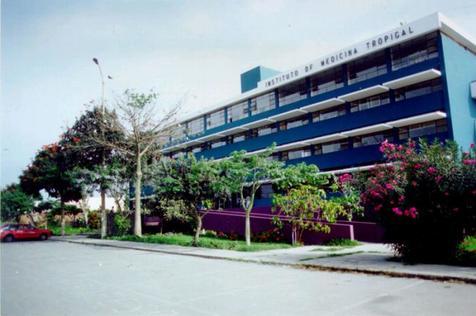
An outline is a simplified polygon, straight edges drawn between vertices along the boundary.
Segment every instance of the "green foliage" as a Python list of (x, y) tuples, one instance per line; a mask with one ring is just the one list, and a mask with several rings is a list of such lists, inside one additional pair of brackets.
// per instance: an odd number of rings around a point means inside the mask
[(319, 174), (319, 170), (316, 165), (303, 163), (300, 163), (295, 165), (291, 165), (284, 168), (280, 178), (276, 182), (276, 186), (281, 190), (285, 192), (298, 187), (305, 185), (322, 188), (330, 183), (330, 175), (325, 175)]
[(89, 228), (93, 229), (97, 229), (100, 228), (101, 224), (101, 222), (100, 213), (97, 211), (90, 211), (88, 215), (88, 224)]
[(222, 196), (223, 185), (221, 187), (222, 179), (216, 163), (210, 160), (203, 159), (197, 160), (194, 155), (190, 155), (173, 159), (162, 159), (157, 165), (154, 171), (154, 179), (153, 181), (156, 193), (161, 201), (160, 207), (166, 210), (169, 215), (174, 214), (179, 214), (183, 219), (190, 218), (194, 220), (196, 233), (195, 238), (195, 244), (198, 240), (202, 224), (202, 219), (205, 215), (207, 210), (213, 207), (212, 201)]
[(63, 208), (65, 214), (71, 214), (76, 215), (82, 212), (83, 211), (76, 206), (74, 205), (64, 205), (62, 208), (61, 205), (56, 204), (52, 210), (51, 208), (51, 213), (54, 215), (60, 215)]
[(361, 202), (369, 209), (373, 210), (378, 220), (385, 228), (387, 241), (393, 245), (396, 252), (408, 261), (447, 262), (454, 260), (460, 243), (466, 235), (474, 234), (476, 230), (476, 152), (473, 145), (468, 152), (460, 153), (455, 142), (440, 143), (435, 141), (432, 145), (422, 140), (418, 145), (411, 140), (407, 145), (397, 145), (384, 142), (381, 149), (391, 166), (376, 168), (365, 183)]
[(66, 148), (57, 144), (51, 144), (43, 147), (36, 155), (32, 163), (27, 168), (20, 177), (20, 185), (23, 191), (34, 196), (40, 197), (40, 191), (45, 190), (51, 197), (58, 198), (63, 203), (70, 201), (78, 201), (81, 197), (81, 187), (76, 179), (77, 177), (73, 170), (74, 162), (74, 158)]
[(361, 245), (361, 243), (355, 240), (342, 238), (336, 238), (329, 240), (326, 244), (327, 246), (342, 247), (353, 247)]
[(251, 217), (251, 212), (254, 206), (255, 197), (258, 190), (264, 182), (271, 182), (282, 177), (282, 173), (283, 163), (272, 159), (271, 155), (274, 150), (274, 144), (262, 153), (251, 155), (247, 155), (246, 151), (233, 152), (229, 158), (220, 161), (220, 168), (223, 181), (218, 184), (223, 192), (229, 196), (233, 193), (239, 194), (241, 205), (245, 213), (245, 238), (248, 245), (251, 245), (251, 227), (250, 223)]
[[(259, 251), (276, 249), (289, 248), (292, 246), (284, 243), (255, 243), (251, 246), (247, 246), (244, 241), (223, 239), (218, 237), (208, 237), (202, 236), (198, 242), (197, 246), (206, 248), (223, 249), (241, 251)], [(194, 245), (194, 236), (181, 234), (157, 234), (155, 235), (146, 235), (142, 237), (132, 236), (115, 237), (111, 239), (126, 241), (130, 241), (163, 244), (170, 244), (184, 246), (190, 246)]]
[(22, 191), (21, 187), (17, 184), (11, 184), (1, 191), (1, 217), (2, 221), (5, 221), (17, 219), (19, 215), (31, 212), (34, 207), (34, 202), (33, 198), (29, 195)]
[(472, 266), (476, 266), (476, 236), (468, 236), (459, 244), (456, 258), (456, 262), (460, 264)]
[(117, 234), (120, 236), (126, 235), (130, 230), (132, 226), (131, 220), (130, 220), (128, 216), (125, 215), (120, 213), (116, 213), (114, 216), (114, 224), (117, 231)]
[[(85, 234), (92, 233), (96, 232), (96, 230), (86, 227), (73, 227), (69, 225), (65, 226), (65, 235), (72, 235)], [(61, 226), (60, 226), (56, 224), (50, 224), (48, 227), (56, 237), (61, 235)]]
[(285, 195), (278, 194), (274, 194), (273, 199), (273, 211), (278, 212), (278, 216), (273, 217), (273, 222), (279, 226), (283, 226), (281, 216), (285, 216), (287, 222), (291, 223), (292, 235), (292, 245), (301, 244), (304, 231), (309, 230), (330, 233), (330, 228), (328, 223), (334, 223), (340, 215), (345, 215), (345, 211), (342, 205), (331, 200), (326, 199), (326, 194), (324, 190), (310, 185), (301, 185), (297, 188), (291, 188)]
[(60, 207), (60, 203), (56, 200), (48, 199), (49, 200), (44, 200), (39, 203), (38, 204), (34, 209), (37, 212), (47, 211), (55, 209), (57, 209)]

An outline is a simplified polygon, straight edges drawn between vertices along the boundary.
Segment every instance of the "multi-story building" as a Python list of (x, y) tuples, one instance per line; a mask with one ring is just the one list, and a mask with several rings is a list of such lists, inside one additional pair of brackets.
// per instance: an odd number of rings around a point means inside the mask
[[(321, 171), (338, 172), (370, 167), (383, 159), (378, 147), (385, 138), (394, 143), (405, 143), (410, 138), (425, 137), (429, 139), (454, 140), (465, 149), (475, 142), (476, 101), (471, 94), (470, 84), (476, 80), (476, 44), (442, 15), (438, 13), (394, 29), (327, 55), (285, 72), (279, 72), (262, 67), (257, 67), (241, 75), (242, 94), (230, 100), (183, 121), (162, 152), (172, 157), (189, 152), (208, 158), (220, 159), (237, 150), (245, 150), (250, 153), (260, 152), (274, 142), (277, 146), (273, 158), (290, 163), (304, 162), (317, 165)], [(257, 206), (269, 206), (270, 186), (264, 185)]]

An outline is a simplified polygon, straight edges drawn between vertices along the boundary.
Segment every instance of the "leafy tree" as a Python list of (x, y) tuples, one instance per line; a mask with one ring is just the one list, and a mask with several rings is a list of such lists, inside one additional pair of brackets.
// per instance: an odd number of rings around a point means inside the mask
[(197, 160), (194, 155), (190, 154), (188, 156), (180, 157), (176, 159), (163, 159), (159, 162), (156, 170), (154, 186), (158, 197), (167, 201), (167, 205), (172, 208), (182, 206), (186, 216), (191, 217), (194, 221), (195, 225), (195, 234), (193, 244), (198, 246), (199, 237), (202, 226), (202, 219), (206, 214), (206, 210), (211, 208), (215, 199), (220, 196), (221, 191), (223, 187), (221, 185), (222, 181), (219, 170), (216, 163), (212, 161), (204, 159)]
[[(330, 232), (330, 226), (326, 223), (334, 223), (340, 215), (345, 214), (343, 205), (332, 200), (328, 200), (324, 189), (309, 185), (300, 185), (296, 188), (292, 188), (285, 194), (273, 194), (273, 201), (274, 207), (279, 213), (279, 215), (285, 215), (287, 221), (291, 224), (292, 236), (292, 241), (293, 245), (301, 244), (304, 231), (309, 230), (325, 232)], [(273, 219), (274, 223), (282, 227), (282, 219), (276, 215)]]
[(33, 210), (34, 206), (34, 201), (32, 197), (24, 192), (18, 184), (9, 185), (1, 191), (1, 217), (2, 221), (5, 221), (17, 219), (20, 215), (25, 213), (29, 213)]
[(246, 245), (251, 246), (251, 214), (254, 204), (256, 193), (264, 182), (277, 180), (282, 176), (282, 172), (283, 163), (270, 158), (274, 148), (274, 145), (261, 153), (254, 155), (247, 155), (245, 151), (234, 152), (229, 159), (221, 160), (220, 162), (224, 180), (222, 184), (223, 190), (229, 193), (239, 193), (241, 206), (245, 212), (245, 233)]
[[(116, 113), (105, 108), (97, 106), (93, 106), (93, 108), (85, 111), (75, 122), (72, 127), (67, 130), (62, 137), (60, 145), (69, 150), (76, 167), (78, 168), (77, 173), (82, 179), (81, 183), (83, 186), (82, 199), (84, 200), (89, 192), (99, 190), (101, 197), (101, 238), (106, 237), (107, 225), (107, 216), (105, 206), (106, 192), (112, 188), (116, 183), (118, 178), (117, 176), (121, 167), (117, 162), (121, 159), (120, 154), (104, 143), (118, 143), (124, 141), (124, 132), (119, 128), (118, 119)], [(102, 142), (96, 142), (99, 138)]]
[(337, 189), (333, 175), (319, 173), (318, 167), (311, 164), (300, 163), (300, 164), (287, 166), (283, 171), (281, 178), (276, 181), (275, 185), (282, 193), (275, 193), (273, 196), (273, 211), (279, 214), (272, 219), (275, 224), (282, 227), (282, 222), (280, 215), (286, 216), (286, 220), (291, 224), (292, 238), (292, 244), (298, 244), (302, 243), (302, 234), (307, 230), (326, 232), (330, 232), (330, 226), (326, 223), (332, 223), (336, 221), (339, 216), (348, 215), (343, 193), (336, 197), (328, 197), (325, 190), (334, 191)]
[(281, 177), (277, 179), (275, 183), (278, 188), (283, 191), (286, 192), (294, 188), (294, 189), (304, 185), (312, 186), (321, 188), (329, 184), (331, 176), (327, 175), (320, 174), (317, 166), (312, 164), (301, 163), (294, 165), (290, 165), (283, 169)]
[(364, 182), (364, 190), (362, 194), (362, 204), (368, 209), (373, 211), (378, 221), (385, 227), (385, 239), (393, 245), (394, 249), (404, 260), (415, 261), (449, 261), (455, 258), (459, 244), (466, 235), (476, 234), (476, 151), (473, 145), (467, 152), (460, 152), (456, 143), (452, 142), (441, 143), (437, 141), (431, 144), (421, 139), (418, 144), (411, 140), (407, 145), (392, 144), (385, 141), (380, 148), (389, 164), (374, 168)]
[(71, 201), (78, 201), (81, 197), (81, 187), (76, 179), (77, 175), (71, 170), (74, 164), (68, 150), (57, 144), (52, 144), (43, 147), (36, 155), (32, 163), (27, 168), (20, 177), (20, 184), (23, 191), (34, 196), (40, 197), (40, 191), (44, 190), (52, 197), (59, 199), (61, 208), (61, 232), (64, 237), (64, 225), (65, 227), (64, 217), (65, 203)]
[(173, 123), (178, 107), (163, 111), (159, 117), (156, 113), (155, 108), (158, 94), (153, 92), (149, 93), (136, 93), (127, 89), (118, 100), (116, 105), (119, 121), (115, 128), (124, 132), (124, 140), (119, 142), (113, 142), (97, 137), (96, 142), (121, 153), (129, 166), (134, 167), (134, 196), (135, 213), (134, 218), (134, 233), (137, 237), (142, 235), (141, 213), (141, 196), (144, 171), (147, 160), (155, 160), (159, 159), (161, 146), (172, 133)]

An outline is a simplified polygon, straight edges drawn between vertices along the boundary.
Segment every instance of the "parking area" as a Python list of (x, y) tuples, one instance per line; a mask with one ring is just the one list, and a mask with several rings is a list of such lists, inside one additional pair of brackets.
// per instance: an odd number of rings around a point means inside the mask
[(125, 249), (118, 249), (49, 241), (43, 242), (33, 241), (29, 242), (17, 242), (1, 245), (1, 315), (233, 315), (340, 315), (345, 313), (351, 315), (473, 315), (476, 308), (476, 286), (472, 285), (426, 281), (416, 279), (394, 278), (356, 274), (310, 271), (283, 267), (180, 256)]

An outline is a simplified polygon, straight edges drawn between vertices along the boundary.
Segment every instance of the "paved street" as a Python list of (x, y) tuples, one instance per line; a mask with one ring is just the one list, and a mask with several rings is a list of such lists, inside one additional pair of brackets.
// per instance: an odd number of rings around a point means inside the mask
[(18, 242), (1, 245), (1, 315), (235, 315), (464, 315), (473, 315), (476, 308), (476, 286), (469, 285), (367, 275), (309, 271), (284, 267), (197, 258), (124, 249), (118, 249), (50, 241), (46, 242)]

